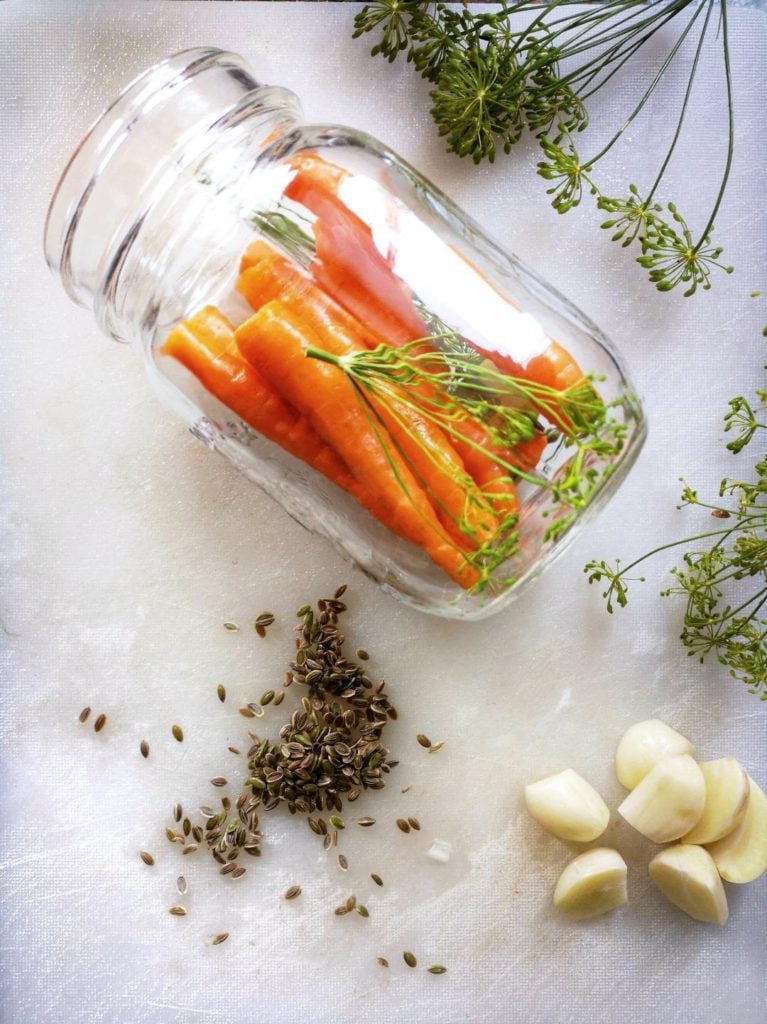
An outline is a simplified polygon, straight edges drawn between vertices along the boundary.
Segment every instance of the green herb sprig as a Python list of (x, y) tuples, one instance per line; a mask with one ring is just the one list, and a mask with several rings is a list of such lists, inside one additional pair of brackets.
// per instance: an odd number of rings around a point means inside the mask
[[(709, 546), (685, 551), (680, 565), (670, 570), (676, 582), (660, 593), (664, 596), (683, 595), (686, 601), (681, 639), (689, 654), (703, 662), (711, 652), (733, 677), (743, 682), (751, 692), (767, 702), (767, 619), (764, 608), (767, 603), (767, 456), (761, 455), (756, 459), (753, 480), (745, 482), (725, 477), (719, 488), (719, 501), (701, 501), (698, 492), (685, 483), (679, 508), (692, 507), (708, 511), (722, 526), (657, 547), (623, 567), (616, 561), (613, 567), (604, 561), (591, 561), (584, 567), (590, 583), (607, 583), (604, 593), (608, 612), (628, 604), (628, 582), (645, 580), (629, 574), (642, 562), (663, 551), (708, 540)], [(755, 403), (741, 396), (732, 399), (724, 419), (724, 431), (733, 435), (725, 447), (737, 456), (767, 427), (767, 390), (757, 390)]]
[[(611, 0), (586, 6), (578, 0), (522, 0), (497, 5), (496, 12), (474, 12), (424, 0), (378, 0), (365, 6), (355, 17), (354, 38), (373, 31), (379, 36), (371, 52), (393, 62), (401, 53), (433, 87), (431, 115), (451, 150), (461, 156), (493, 161), (499, 148), (508, 153), (526, 129), (537, 135), (543, 156), (536, 169), (548, 183), (553, 207), (561, 214), (571, 210), (589, 193), (607, 217), (601, 224), (622, 247), (638, 247), (637, 260), (658, 290), (667, 291), (682, 285), (685, 296), (710, 287), (713, 269), (733, 271), (720, 260), (722, 248), (712, 243), (714, 223), (724, 195), (732, 163), (734, 132), (726, 0)], [(706, 39), (714, 31), (719, 45), (728, 113), (726, 153), (719, 188), (703, 230), (694, 234), (675, 204), (658, 202), (662, 181), (681, 136)], [(679, 102), (672, 138), (656, 175), (644, 188), (629, 183), (624, 196), (605, 195), (594, 178), (594, 168), (623, 137), (674, 63), (687, 59), (688, 80)], [(574, 137), (588, 127), (587, 103), (647, 42), (672, 23), (678, 30), (657, 72), (607, 143), (592, 155), (581, 156)], [(695, 46), (691, 55), (680, 57), (688, 37)]]

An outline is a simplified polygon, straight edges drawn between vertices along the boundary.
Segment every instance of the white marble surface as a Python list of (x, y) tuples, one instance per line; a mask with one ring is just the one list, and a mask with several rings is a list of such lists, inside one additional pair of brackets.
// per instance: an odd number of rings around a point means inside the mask
[[(700, 669), (677, 643), (680, 608), (658, 599), (664, 561), (652, 566), (632, 609), (609, 619), (580, 571), (588, 557), (629, 556), (697, 525), (694, 515), (674, 511), (680, 473), (711, 491), (736, 463), (722, 451), (720, 416), (727, 398), (763, 382), (765, 302), (747, 296), (767, 283), (763, 197), (767, 20), (758, 10), (731, 10), (738, 129), (732, 185), (716, 228), (738, 270), (700, 297), (659, 296), (596, 228), (593, 209), (560, 218), (549, 209), (526, 150), (479, 169), (444, 154), (428, 119), (425, 90), (404, 67), (368, 60), (366, 43), (348, 40), (356, 4), (8, 0), (0, 5), (1, 276), (3, 769), (2, 890), (2, 1020), (8, 1024), (240, 1024), (278, 1020), (383, 1024), (395, 1022), (757, 1024), (765, 1020), (767, 879), (731, 893), (731, 920), (725, 931), (694, 923), (664, 904), (645, 874), (650, 848), (614, 821), (607, 836), (625, 852), (630, 867), (630, 907), (586, 926), (568, 925), (548, 907), (552, 885), (570, 850), (529, 823), (519, 805), (523, 782), (571, 764), (618, 803), (610, 761), (619, 734), (632, 721), (657, 714), (694, 738), (704, 758), (733, 753), (765, 785), (767, 709), (712, 664)], [(49, 192), (68, 152), (117, 89), (148, 64), (176, 50), (203, 43), (244, 52), (265, 80), (290, 86), (302, 97), (308, 119), (347, 122), (372, 131), (421, 168), (620, 341), (646, 399), (652, 429), (639, 463), (605, 514), (522, 601), (491, 621), (460, 626), (424, 617), (394, 603), (197, 442), (155, 401), (131, 352), (100, 337), (89, 313), (72, 306), (42, 263), (42, 225)], [(234, 705), (259, 694), (282, 675), (293, 608), (344, 579), (351, 583), (349, 633), (374, 651), (374, 670), (386, 675), (401, 712), (390, 739), (402, 762), (390, 787), (354, 807), (379, 819), (372, 830), (347, 829), (342, 842), (352, 868), (344, 877), (296, 821), (272, 814), (264, 856), (238, 884), (220, 879), (207, 861), (180, 857), (162, 836), (173, 799), (193, 807), (209, 798), (208, 779), (231, 761), (227, 743), (242, 743), (245, 721), (215, 699), (215, 683), (225, 680)], [(714, 186), (722, 121), (708, 54), (691, 137), (671, 171), (675, 194), (698, 221)], [(604, 177), (615, 185), (651, 169), (668, 126), (669, 94), (661, 91)], [(267, 606), (281, 617), (267, 639), (222, 630), (224, 619), (246, 623)], [(369, 905), (371, 918), (335, 918), (330, 909), (351, 890)], [(188, 917), (168, 916), (180, 870), (189, 877)], [(629, 76), (601, 104), (613, 122), (627, 109)], [(442, 978), (405, 967), (404, 949), (450, 968)], [(76, 721), (84, 703), (109, 716), (99, 737)], [(434, 836), (453, 843), (452, 860), (442, 867), (424, 856)], [(404, 837), (392, 822), (402, 812), (419, 816), (424, 830)], [(420, 730), (447, 745), (430, 757), (414, 741)], [(294, 881), (304, 886), (302, 899), (284, 904), (279, 895)], [(228, 943), (212, 949), (208, 938), (222, 929), (232, 932)], [(154, 870), (137, 859), (141, 847), (156, 852)], [(183, 746), (169, 736), (173, 721), (186, 729)], [(375, 892), (367, 873), (378, 870), (387, 884)], [(142, 736), (152, 744), (148, 762), (137, 751)]]

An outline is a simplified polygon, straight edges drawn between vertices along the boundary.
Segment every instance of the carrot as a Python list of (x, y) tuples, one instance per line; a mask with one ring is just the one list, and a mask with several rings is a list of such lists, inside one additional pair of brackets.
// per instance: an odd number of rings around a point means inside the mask
[(260, 260), (269, 256), (273, 256), (277, 254), (277, 250), (267, 242), (261, 239), (257, 239), (251, 242), (245, 250), (241, 259), (239, 269), (241, 273), (260, 262)]
[[(498, 523), (487, 500), (476, 486), (444, 431), (397, 395), (396, 389), (381, 381), (378, 389), (389, 392), (384, 396), (371, 396), (370, 401), (430, 498), (440, 519), (450, 534), (469, 549), (491, 540), (497, 531)], [(321, 292), (313, 282), (282, 257), (265, 258), (241, 275), (237, 287), (255, 310), (278, 297), (318, 336), (321, 347), (338, 356), (367, 350), (364, 331), (356, 321)]]
[(361, 491), (355, 479), (340, 457), (318, 436), (306, 419), (285, 403), (254, 368), (240, 356), (236, 346), (234, 327), (220, 311), (208, 305), (193, 316), (177, 325), (167, 337), (161, 350), (187, 368), (209, 392), (257, 431), (308, 464), (359, 499)]
[(377, 497), (382, 521), (425, 550), (435, 563), (464, 588), (479, 582), (480, 575), (467, 561), (440, 523), (424, 491), (397, 450), (382, 443), (375, 419), (360, 401), (347, 377), (336, 368), (304, 355), (309, 344), (321, 347), (320, 340), (284, 303), (272, 300), (236, 330), (236, 339), (243, 356), (253, 365), (257, 365), (269, 381), (285, 398), (306, 415), (320, 436), (342, 456), (362, 486)]

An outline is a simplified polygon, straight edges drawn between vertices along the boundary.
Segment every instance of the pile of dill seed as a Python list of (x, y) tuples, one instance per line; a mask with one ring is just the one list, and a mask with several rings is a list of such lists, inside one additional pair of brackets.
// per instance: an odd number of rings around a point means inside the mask
[[(397, 763), (381, 740), (386, 724), (398, 716), (385, 691), (385, 681), (373, 682), (362, 665), (344, 656), (345, 637), (339, 627), (339, 617), (347, 608), (341, 599), (347, 587), (341, 586), (332, 597), (319, 599), (315, 610), (308, 604), (297, 611), (295, 654), (282, 683), (285, 688), (295, 685), (302, 689), (301, 704), (280, 729), (276, 740), (250, 733), (252, 744), (247, 752), (249, 775), (234, 806), (228, 797), (221, 799), (222, 810), (216, 813), (211, 807), (200, 807), (205, 826), (183, 819), (182, 828), (167, 828), (168, 839), (184, 847), (183, 853), (194, 852), (203, 841), (221, 867), (221, 872), (237, 879), (246, 869), (234, 865), (241, 851), (254, 857), (260, 854), (259, 812), (268, 812), (284, 805), (291, 814), (305, 815), (311, 831), (321, 837), (326, 850), (338, 844), (338, 831), (344, 828), (343, 801), (353, 802), (366, 790), (384, 788), (386, 776)], [(279, 705), (270, 690), (258, 702), (248, 705), (252, 716), (262, 716), (267, 704)], [(210, 780), (216, 786), (227, 785), (224, 776)], [(358, 651), (359, 661), (367, 661), (367, 652)]]

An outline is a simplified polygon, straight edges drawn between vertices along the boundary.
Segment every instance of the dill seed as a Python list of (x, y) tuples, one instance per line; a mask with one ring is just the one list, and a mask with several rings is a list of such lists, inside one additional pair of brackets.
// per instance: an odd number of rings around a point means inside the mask
[(404, 833), (410, 833), (411, 827), (407, 820), (400, 818), (396, 822), (398, 828)]
[(239, 749), (229, 745), (228, 749), (230, 752), (236, 755), (241, 755), (241, 751)]
[(345, 828), (345, 824), (343, 820), (340, 816), (336, 815), (331, 815), (329, 818), (330, 823), (336, 828), (334, 829), (341, 830)]
[(357, 824), (363, 827), (370, 827), (376, 823), (376, 819), (369, 817), (364, 817), (357, 820)]
[(369, 918), (369, 912), (364, 905), (359, 905), (356, 909), (357, 913), (361, 916), (365, 918)]
[(405, 787), (400, 791), (403, 795), (410, 791), (413, 788), (410, 785)]
[(261, 707), (266, 706), (272, 702), (274, 698), (275, 694), (274, 690), (268, 690), (261, 696), (260, 701)]
[(199, 846), (195, 843), (184, 845), (184, 849), (182, 850), (182, 854), (187, 855), (196, 852)]
[(210, 782), (213, 786), (218, 787), (222, 787), (228, 784), (226, 778), (218, 776), (211, 779)]
[(214, 817), (214, 812), (212, 808), (206, 805), (204, 805), (198, 809), (201, 816), (207, 819)]
[(169, 908), (169, 913), (174, 916), (186, 916), (187, 912), (186, 908), (180, 905), (174, 905)]
[(416, 958), (412, 952), (407, 951), (403, 953), (403, 958), (406, 964), (411, 968), (415, 968), (417, 964)]
[(284, 896), (284, 900), (291, 900), (296, 898), (301, 895), (302, 890), (300, 885), (292, 885), (285, 891)]
[(140, 851), (140, 856), (143, 863), (149, 866), (154, 866), (155, 860), (152, 854), (147, 851)]
[(345, 905), (348, 912), (353, 911), (356, 907), (357, 903), (356, 896), (352, 895), (347, 898)]
[(417, 818), (412, 817), (408, 817), (407, 821), (411, 828), (417, 831), (420, 831), (421, 827), (420, 823)]
[(369, 660), (369, 653), (365, 650), (361, 648), (356, 650), (356, 656), (358, 660), (365, 661)]
[(250, 701), (247, 706), (255, 717), (263, 717), (264, 713), (264, 708), (259, 704), (254, 703)]
[(338, 587), (334, 593), (334, 599), (337, 600), (343, 596), (347, 590), (348, 586), (347, 584), (343, 584)]
[(223, 932), (216, 935), (212, 940), (212, 945), (217, 945), (221, 944), (227, 940), (229, 936), (229, 932)]
[(338, 857), (338, 863), (341, 870), (346, 871), (348, 870), (348, 861), (346, 857), (341, 853)]
[(311, 612), (311, 605), (305, 604), (298, 608), (296, 613), (296, 617), (302, 618), (306, 615)]
[(187, 816), (183, 821), (182, 826), (182, 830), (185, 837), (189, 837), (191, 830), (191, 821)]
[(431, 754), (436, 752), (440, 750), (445, 745), (445, 741), (439, 741), (438, 743), (434, 744), (429, 748), (428, 753)]
[(248, 707), (240, 707), (239, 710), (239, 714), (247, 718), (254, 718), (255, 716), (254, 712)]
[(426, 735), (422, 734), (418, 734), (416, 738), (418, 743), (423, 747), (428, 749), (432, 746), (431, 741)]
[(237, 879), (244, 875), (247, 870), (244, 866), (240, 866), (235, 868), (235, 869), (232, 873), (232, 878)]
[(266, 638), (266, 631), (263, 625), (257, 622), (256, 622), (254, 626), (255, 631), (260, 638)]
[(165, 832), (167, 838), (169, 842), (175, 842), (177, 837), (175, 831), (169, 827), (166, 827)]
[(427, 969), (429, 973), (436, 975), (440, 975), (446, 973), (447, 970), (448, 969), (441, 965), (433, 965)]
[(178, 724), (174, 724), (171, 731), (173, 736), (178, 742), (182, 742), (184, 738), (184, 734), (182, 729)]
[(377, 885), (382, 887), (384, 883), (382, 879), (379, 875), (375, 873), (371, 873), (370, 877)]
[(332, 836), (329, 834), (325, 834), (323, 841), (323, 847), (326, 851), (330, 849), (332, 845)]
[(175, 803), (173, 807), (173, 817), (176, 822), (180, 822), (183, 815), (182, 807), (180, 803)]
[(232, 632), (239, 631), (239, 627), (236, 623), (229, 621), (223, 622), (223, 628), (228, 631)]
[(275, 707), (279, 706), (283, 701), (285, 697), (284, 691), (280, 691), (275, 695), (273, 703)]
[(236, 864), (233, 862), (228, 862), (225, 866), (221, 868), (219, 873), (222, 875), (227, 875), (232, 873), (236, 868)]
[(98, 733), (102, 730), (107, 720), (106, 715), (102, 713), (96, 719), (94, 723), (94, 731)]
[(188, 890), (188, 885), (187, 881), (183, 875), (179, 875), (176, 881), (176, 886), (177, 890), (180, 895), (185, 895)]
[(226, 698), (226, 690), (224, 684), (218, 684), (217, 689), (217, 695), (219, 700), (223, 703)]
[(337, 916), (341, 916), (347, 914), (349, 911), (345, 905), (341, 905), (335, 908), (334, 913)]
[(145, 759), (148, 758), (150, 750), (149, 745), (146, 740), (142, 740), (140, 744), (140, 753)]
[(79, 722), (84, 723), (86, 722), (91, 712), (91, 708), (89, 706), (85, 706), (81, 711), (79, 715)]
[(382, 967), (387, 968), (389, 967), (389, 961), (384, 957), (380, 956), (377, 957), (377, 961)]

